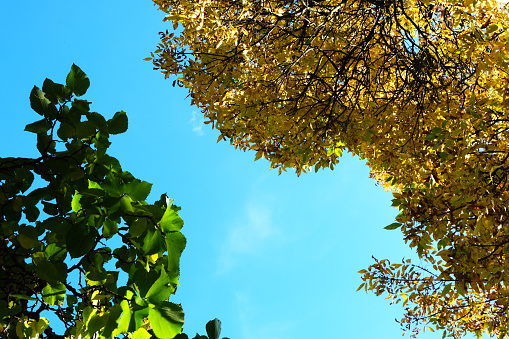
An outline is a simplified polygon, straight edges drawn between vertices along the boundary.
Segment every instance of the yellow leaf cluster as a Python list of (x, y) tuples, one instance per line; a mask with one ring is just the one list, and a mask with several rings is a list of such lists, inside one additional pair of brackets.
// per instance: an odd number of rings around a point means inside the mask
[(509, 329), (506, 313), (509, 304), (509, 221), (509, 139), (509, 8), (491, 0), (325, 0), (321, 1), (153, 0), (175, 26), (184, 28), (180, 35), (164, 31), (152, 61), (165, 77), (177, 76), (180, 84), (188, 89), (193, 103), (201, 109), (207, 121), (237, 148), (256, 151), (256, 159), (263, 157), (280, 171), (295, 167), (297, 175), (310, 169), (333, 168), (345, 149), (367, 159), (373, 177), (394, 193), (394, 204), (401, 212), (397, 219), (408, 245), (417, 251), (423, 264), (416, 267), (407, 262), (393, 265), (382, 259), (363, 272), (363, 288), (379, 295), (385, 293), (396, 302), (402, 301), (406, 311), (401, 326), (417, 335), (421, 328), (444, 329), (456, 337), (468, 332), (504, 335)]

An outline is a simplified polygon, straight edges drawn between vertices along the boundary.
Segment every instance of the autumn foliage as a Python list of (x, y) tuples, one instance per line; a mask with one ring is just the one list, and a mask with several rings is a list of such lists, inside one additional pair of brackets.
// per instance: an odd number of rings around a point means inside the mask
[(256, 151), (256, 159), (264, 156), (279, 172), (293, 167), (299, 174), (310, 169), (333, 168), (345, 149), (367, 159), (373, 177), (394, 193), (393, 203), (401, 212), (389, 229), (400, 229), (408, 245), (416, 250), (422, 260), (418, 266), (406, 261), (394, 264), (382, 259), (363, 271), (363, 289), (387, 295), (406, 306), (401, 326), (417, 334), (422, 327), (445, 330), (444, 335), (459, 337), (467, 332), (504, 336), (509, 329), (507, 314), (509, 306), (509, 225), (508, 221), (509, 121), (509, 6), (494, 1), (460, 0), (439, 1), (427, 0), (263, 0), (259, 1), (209, 0), (154, 0), (174, 29), (181, 28), (181, 33), (161, 32), (161, 43), (152, 55), (153, 64), (167, 77), (177, 75), (176, 83), (187, 88), (194, 104), (201, 108), (207, 121), (238, 149)]

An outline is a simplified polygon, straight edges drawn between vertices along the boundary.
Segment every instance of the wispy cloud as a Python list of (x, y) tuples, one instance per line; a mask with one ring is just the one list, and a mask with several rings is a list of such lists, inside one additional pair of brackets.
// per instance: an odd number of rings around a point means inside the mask
[(192, 112), (192, 116), (190, 120), (190, 123), (192, 127), (192, 131), (198, 135), (204, 135), (203, 127), (204, 125), (204, 119), (201, 113), (198, 112), (193, 110)]
[(242, 216), (237, 219), (230, 230), (226, 240), (220, 252), (218, 263), (218, 268), (219, 274), (229, 270), (236, 264), (240, 257), (248, 255), (258, 255), (261, 253), (260, 249), (268, 242), (281, 234), (272, 224), (271, 219), (271, 212), (268, 206), (253, 202), (248, 203)]
[(276, 321), (271, 321), (266, 318), (264, 310), (259, 308), (259, 303), (253, 301), (251, 290), (235, 291), (235, 298), (236, 302), (238, 319), (241, 330), (241, 339), (257, 339), (261, 338), (266, 339), (276, 339), (289, 338), (288, 333), (293, 328), (297, 325), (286, 320), (279, 319)]

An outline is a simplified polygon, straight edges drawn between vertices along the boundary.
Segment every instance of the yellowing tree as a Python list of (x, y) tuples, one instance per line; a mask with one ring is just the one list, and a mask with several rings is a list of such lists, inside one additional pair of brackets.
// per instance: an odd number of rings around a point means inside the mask
[(419, 267), (406, 261), (396, 265), (382, 259), (362, 272), (364, 282), (361, 287), (403, 302), (406, 312), (401, 322), (403, 328), (417, 334), (421, 328), (445, 329), (444, 335), (459, 337), (467, 332), (504, 336), (509, 329), (506, 313), (509, 306), (509, 259), (509, 224), (507, 174), (509, 170), (509, 73), (509, 8), (495, 1), (463, 0), (436, 1), (430, 0), (264, 0), (257, 1), (224, 0), (153, 0), (177, 29), (181, 24), (182, 34), (161, 32), (161, 42), (152, 57), (154, 65), (167, 77), (177, 75), (179, 85), (188, 88), (194, 104), (201, 108), (207, 121), (237, 148), (256, 151), (256, 158), (265, 157), (280, 171), (295, 167), (298, 174), (311, 168), (333, 168), (345, 149), (369, 160), (372, 176), (394, 192), (393, 204), (402, 212), (388, 229), (401, 229), (409, 246), (416, 249), (421, 259)]

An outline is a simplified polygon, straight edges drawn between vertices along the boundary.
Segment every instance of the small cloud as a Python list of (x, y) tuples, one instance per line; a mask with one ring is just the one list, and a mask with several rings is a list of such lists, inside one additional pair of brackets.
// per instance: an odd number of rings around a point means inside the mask
[(204, 134), (203, 128), (204, 124), (204, 119), (202, 115), (196, 111), (192, 110), (192, 116), (190, 120), (190, 123), (192, 127), (192, 131), (196, 134), (200, 136)]
[(258, 255), (261, 253), (260, 248), (274, 237), (279, 235), (279, 231), (273, 227), (271, 220), (271, 213), (268, 207), (254, 203), (249, 203), (241, 220), (237, 221), (235, 226), (231, 229), (222, 248), (219, 257), (219, 263), (218, 268), (220, 273), (227, 271), (235, 265), (240, 255)]
[(289, 338), (289, 334), (296, 324), (284, 319), (279, 319), (276, 321), (270, 321), (266, 316), (266, 312), (262, 309), (260, 309), (258, 302), (254, 302), (251, 289), (240, 291), (235, 291), (235, 297), (237, 309), (238, 322), (241, 332), (240, 339), (257, 339), (261, 338), (268, 339), (274, 339)]
[(270, 212), (266, 207), (250, 204), (247, 208), (247, 223), (243, 225), (239, 226), (232, 230), (229, 237), (230, 243), (230, 249), (235, 252), (242, 253), (252, 253), (257, 247), (258, 243), (269, 237), (274, 232), (271, 226)]

